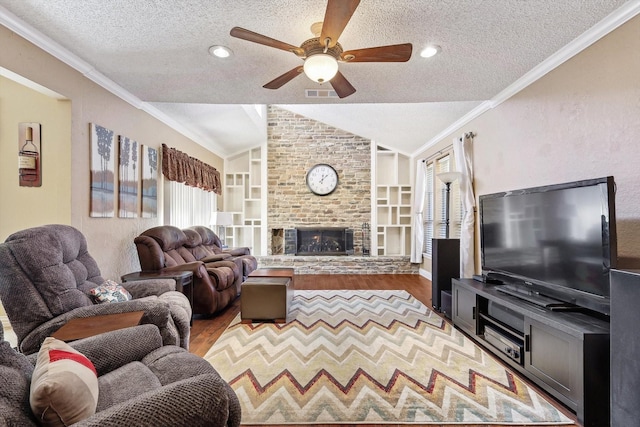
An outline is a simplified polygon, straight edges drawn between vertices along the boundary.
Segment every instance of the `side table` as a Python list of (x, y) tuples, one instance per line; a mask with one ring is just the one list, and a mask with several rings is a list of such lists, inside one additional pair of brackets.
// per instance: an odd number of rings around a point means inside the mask
[(122, 313), (92, 316), (92, 317), (70, 319), (65, 325), (52, 334), (53, 337), (66, 342), (89, 337), (103, 333), (134, 326), (138, 325), (145, 311), (135, 311)]
[(192, 311), (191, 325), (193, 321), (193, 272), (189, 271), (161, 272), (147, 272), (141, 271), (126, 274), (120, 277), (122, 282), (133, 281), (157, 279), (171, 279), (175, 280), (176, 286), (176, 290), (183, 293), (188, 298)]

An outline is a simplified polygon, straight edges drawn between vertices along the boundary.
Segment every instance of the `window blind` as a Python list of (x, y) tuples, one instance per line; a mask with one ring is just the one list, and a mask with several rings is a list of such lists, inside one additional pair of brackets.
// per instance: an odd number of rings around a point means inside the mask
[(199, 188), (190, 186), (174, 181), (165, 180), (165, 184), (168, 191), (165, 196), (167, 200), (165, 214), (166, 212), (166, 223), (181, 228), (186, 228), (192, 226), (199, 225), (211, 227), (211, 219), (212, 215), (217, 209), (217, 202), (216, 193), (209, 191), (205, 191)]
[(434, 233), (434, 167), (433, 163), (429, 163), (426, 168), (425, 195), (425, 210), (423, 214), (424, 222), (424, 245), (423, 252), (430, 255), (432, 252), (432, 240)]

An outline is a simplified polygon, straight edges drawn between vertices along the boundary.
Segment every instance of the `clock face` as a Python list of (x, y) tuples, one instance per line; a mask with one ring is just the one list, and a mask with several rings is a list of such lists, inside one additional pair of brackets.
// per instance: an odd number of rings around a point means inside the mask
[(334, 168), (327, 164), (317, 164), (310, 169), (306, 177), (307, 185), (312, 192), (318, 195), (327, 195), (331, 193), (336, 189), (338, 182), (338, 175)]

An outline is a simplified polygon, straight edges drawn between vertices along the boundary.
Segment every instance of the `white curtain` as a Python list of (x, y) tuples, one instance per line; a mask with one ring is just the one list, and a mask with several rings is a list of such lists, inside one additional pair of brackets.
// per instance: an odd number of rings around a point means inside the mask
[(475, 230), (474, 226), (475, 218), (475, 197), (473, 187), (473, 167), (471, 155), (472, 149), (473, 133), (466, 133), (460, 138), (455, 138), (453, 142), (454, 153), (457, 171), (461, 173), (459, 185), (463, 214), (460, 237), (460, 277), (468, 278), (475, 274), (475, 240), (474, 242)]
[(211, 227), (211, 215), (217, 211), (217, 198), (214, 192), (206, 191), (196, 187), (188, 186), (182, 183), (165, 179), (165, 199), (168, 203), (165, 208), (164, 217), (165, 224), (173, 225), (179, 228), (185, 228), (196, 225), (202, 225), (207, 227)]
[(426, 162), (422, 160), (417, 161), (416, 174), (416, 180), (414, 188), (413, 215), (411, 249), (411, 263), (421, 263), (424, 241), (424, 223), (423, 219), (425, 188), (426, 175), (427, 169)]

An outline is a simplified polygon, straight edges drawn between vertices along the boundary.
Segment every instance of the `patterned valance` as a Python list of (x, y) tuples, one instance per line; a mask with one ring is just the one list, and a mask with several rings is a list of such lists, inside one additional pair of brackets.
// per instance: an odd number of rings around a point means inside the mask
[(190, 186), (200, 188), (206, 191), (212, 191), (219, 195), (221, 194), (221, 181), (219, 171), (213, 167), (176, 149), (168, 147), (162, 143), (162, 170), (165, 177), (169, 180), (183, 183)]

